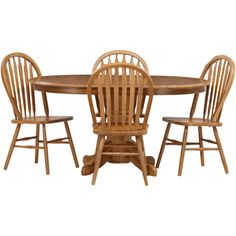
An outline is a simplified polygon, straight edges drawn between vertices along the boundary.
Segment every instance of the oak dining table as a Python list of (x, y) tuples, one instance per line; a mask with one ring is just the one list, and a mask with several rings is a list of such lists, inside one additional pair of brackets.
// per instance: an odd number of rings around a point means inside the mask
[[(150, 75), (153, 82), (154, 91), (154, 95), (167, 95), (190, 94), (195, 94), (193, 102), (192, 113), (194, 109), (198, 98), (198, 94), (205, 91), (209, 81), (202, 81), (198, 78), (177, 76), (172, 76)], [(31, 82), (33, 89), (38, 91), (54, 93), (71, 94), (78, 94), (87, 95), (87, 87), (91, 74), (78, 75), (54, 75), (38, 77), (31, 80)], [(128, 163), (130, 162), (140, 169), (141, 169), (139, 161), (136, 156), (111, 156), (103, 155), (101, 161), (101, 166), (108, 162), (115, 163)], [(112, 152), (112, 148), (114, 144), (122, 143), (122, 144), (127, 146), (128, 150), (130, 146), (131, 153), (135, 145), (134, 141), (130, 137), (128, 140), (124, 137), (108, 137), (106, 141), (108, 145), (106, 145), (107, 150)], [(93, 173), (95, 157), (95, 155), (84, 155), (83, 162), (82, 175), (88, 175)], [(147, 169), (148, 175), (152, 176), (156, 176), (157, 170), (155, 167), (155, 159), (151, 156), (146, 156)]]

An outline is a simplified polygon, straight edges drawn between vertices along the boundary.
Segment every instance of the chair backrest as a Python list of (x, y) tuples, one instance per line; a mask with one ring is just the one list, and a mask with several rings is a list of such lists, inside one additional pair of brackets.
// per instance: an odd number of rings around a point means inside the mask
[[(125, 130), (128, 128), (146, 128), (153, 97), (153, 86), (152, 81), (147, 72), (136, 66), (128, 63), (112, 63), (104, 66), (94, 72), (91, 77), (88, 84), (88, 98), (94, 126), (101, 125), (105, 128), (112, 131), (115, 127), (119, 126)], [(100, 111), (100, 117), (97, 117), (95, 111), (96, 106), (93, 98), (95, 94), (98, 98), (98, 104)], [(145, 109), (143, 109), (144, 117), (140, 117), (142, 109), (142, 100), (143, 96), (147, 96)]]
[[(37, 115), (36, 114), (35, 94), (31, 85), (30, 80), (35, 77), (39, 77), (42, 76), (39, 68), (32, 58), (22, 53), (12, 53), (6, 56), (3, 60), (1, 66), (1, 72), (3, 83), (13, 108), (14, 113), (16, 118), (19, 119), (29, 116), (29, 117)], [(43, 102), (45, 113), (48, 117), (49, 112), (47, 100), (46, 93), (42, 92)]]
[(107, 64), (114, 63), (127, 63), (138, 66), (139, 67), (149, 73), (148, 67), (145, 61), (142, 57), (135, 53), (130, 51), (124, 50), (112, 50), (114, 51), (110, 51), (103, 54), (97, 59), (93, 67), (92, 72), (93, 73), (102, 66)]
[(203, 113), (203, 118), (208, 119), (212, 121), (219, 121), (225, 100), (230, 90), (234, 78), (235, 70), (235, 65), (232, 59), (224, 55), (220, 55), (214, 57), (205, 67), (201, 75), (201, 80), (209, 80), (209, 85), (206, 90), (206, 92)]

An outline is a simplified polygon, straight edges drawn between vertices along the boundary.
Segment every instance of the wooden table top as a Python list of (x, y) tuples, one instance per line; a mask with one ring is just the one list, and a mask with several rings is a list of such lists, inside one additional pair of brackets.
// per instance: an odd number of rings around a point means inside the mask
[[(91, 75), (60, 75), (44, 76), (36, 78), (31, 81), (34, 89), (40, 91), (57, 93), (78, 94), (87, 94), (87, 86), (89, 79)], [(206, 86), (208, 85), (208, 81), (202, 81), (198, 78), (187, 77), (173, 76), (161, 76), (151, 75), (153, 83), (154, 89), (154, 95), (164, 95), (185, 94), (189, 94), (201, 92), (205, 91)]]

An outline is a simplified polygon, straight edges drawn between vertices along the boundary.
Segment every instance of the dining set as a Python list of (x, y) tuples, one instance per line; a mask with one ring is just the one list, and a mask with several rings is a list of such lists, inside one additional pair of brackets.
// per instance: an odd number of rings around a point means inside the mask
[[(182, 175), (184, 160), (186, 151), (199, 151), (201, 166), (205, 166), (204, 151), (213, 151), (218, 150), (225, 173), (228, 173), (228, 168), (217, 128), (222, 126), (220, 119), (225, 101), (233, 82), (235, 71), (235, 65), (232, 59), (224, 55), (218, 55), (212, 58), (204, 67), (200, 77), (195, 78), (178, 76), (172, 76), (150, 75), (148, 65), (141, 56), (133, 52), (125, 50), (113, 50), (103, 54), (95, 61), (90, 74), (62, 75), (55, 75), (43, 76), (36, 62), (26, 54), (17, 52), (5, 56), (1, 65), (1, 77), (7, 94), (13, 109), (14, 117), (12, 121), (16, 126), (4, 166), (5, 171), (8, 167), (14, 148), (26, 148), (35, 150), (34, 161), (38, 164), (39, 149), (43, 150), (45, 163), (46, 175), (50, 175), (48, 144), (69, 144), (75, 166), (80, 167), (69, 126), (72, 116), (56, 116), (50, 115), (47, 97), (47, 93), (87, 95), (88, 103), (91, 112), (93, 133), (98, 136), (94, 155), (84, 155), (83, 160), (82, 175), (92, 175), (92, 184), (95, 185), (99, 168), (108, 163), (131, 163), (141, 170), (145, 185), (149, 185), (147, 176), (157, 176), (157, 170), (160, 166), (166, 145), (177, 145), (181, 147), (178, 171), (178, 176)], [(157, 160), (153, 157), (145, 154), (144, 136), (148, 130), (148, 120), (153, 101), (153, 96), (164, 95), (176, 95), (179, 94), (194, 94), (189, 114), (185, 117), (163, 117), (162, 120), (167, 124)], [(59, 137), (51, 140), (47, 140), (47, 130), (48, 124), (63, 123), (66, 133), (66, 137)], [(173, 125), (183, 126), (183, 133), (182, 140), (177, 140), (168, 136)], [(23, 125), (34, 125), (35, 136), (19, 137), (20, 130)], [(201, 117), (195, 117), (195, 111), (199, 101), (199, 93), (204, 93), (204, 103)], [(198, 127), (198, 139), (194, 142), (188, 142), (188, 136), (189, 127)], [(203, 127), (211, 127), (214, 135), (214, 140), (203, 138)], [(38, 115), (37, 108), (41, 103), (45, 114)], [(22, 145), (22, 142), (34, 140), (34, 145)], [(36, 91), (42, 95), (41, 101), (36, 100)], [(40, 135), (40, 127), (42, 131), (42, 139)]]

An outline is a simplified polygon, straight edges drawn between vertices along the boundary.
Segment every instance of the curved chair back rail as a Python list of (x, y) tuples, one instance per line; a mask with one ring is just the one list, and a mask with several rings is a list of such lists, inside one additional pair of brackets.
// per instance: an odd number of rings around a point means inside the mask
[[(17, 119), (22, 119), (20, 118), (30, 116), (35, 116), (36, 114), (35, 94), (33, 89), (29, 81), (35, 77), (41, 77), (42, 75), (40, 70), (34, 60), (27, 55), (22, 53), (16, 52), (17, 53), (12, 53), (8, 55), (3, 59), (1, 69), (2, 80), (11, 103), (13, 107), (14, 114)], [(49, 117), (49, 111), (46, 94), (45, 92), (42, 92), (42, 96), (43, 100), (45, 114)]]

